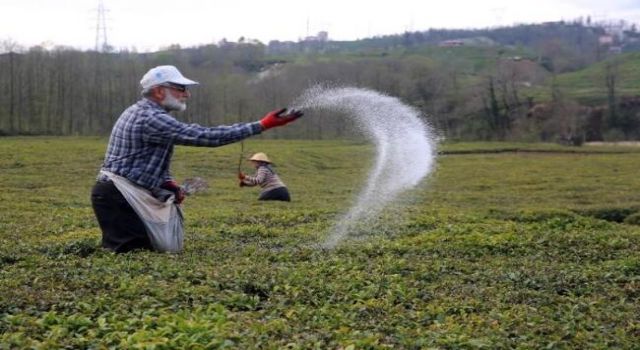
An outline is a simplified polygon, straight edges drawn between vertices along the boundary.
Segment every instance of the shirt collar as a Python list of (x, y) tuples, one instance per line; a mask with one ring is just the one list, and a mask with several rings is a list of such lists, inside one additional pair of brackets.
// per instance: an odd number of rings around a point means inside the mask
[(160, 109), (164, 111), (166, 111), (160, 104), (152, 100), (145, 97), (140, 101), (143, 104), (145, 104), (153, 108)]

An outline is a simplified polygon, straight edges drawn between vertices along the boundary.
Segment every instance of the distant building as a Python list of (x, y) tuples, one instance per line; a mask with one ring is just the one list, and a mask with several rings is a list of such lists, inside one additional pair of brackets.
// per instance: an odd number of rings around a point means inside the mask
[(598, 38), (599, 45), (609, 45), (613, 44), (614, 40), (614, 37), (611, 35), (603, 35)]
[(305, 37), (303, 41), (308, 42), (327, 42), (329, 37), (328, 36), (328, 32), (326, 31), (319, 31), (316, 36), (309, 36)]
[(320, 31), (319, 33), (318, 31), (317, 37), (319, 41), (323, 41), (324, 42), (328, 41), (328, 32), (326, 31)]
[(612, 54), (619, 54), (623, 52), (622, 46), (611, 46), (610, 48), (609, 46), (608, 52)]
[(464, 44), (465, 43), (461, 40), (446, 40), (439, 43), (440, 48), (441, 47), (450, 47), (463, 46)]

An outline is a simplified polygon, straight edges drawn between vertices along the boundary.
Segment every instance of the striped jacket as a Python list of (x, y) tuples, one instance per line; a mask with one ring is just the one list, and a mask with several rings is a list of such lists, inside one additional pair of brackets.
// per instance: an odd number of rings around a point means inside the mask
[(281, 187), (285, 187), (285, 185), (278, 176), (269, 165), (261, 165), (254, 176), (247, 175), (242, 181), (245, 185), (250, 186), (254, 186), (259, 185), (262, 189), (262, 193)]

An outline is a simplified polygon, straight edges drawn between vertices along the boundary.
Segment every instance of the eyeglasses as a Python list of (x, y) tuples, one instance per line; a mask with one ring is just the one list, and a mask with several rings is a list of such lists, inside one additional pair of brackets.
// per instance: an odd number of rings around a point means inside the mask
[(160, 86), (169, 88), (180, 92), (184, 92), (188, 91), (188, 89), (186, 85), (182, 85), (169, 83), (164, 83), (166, 84), (161, 84)]

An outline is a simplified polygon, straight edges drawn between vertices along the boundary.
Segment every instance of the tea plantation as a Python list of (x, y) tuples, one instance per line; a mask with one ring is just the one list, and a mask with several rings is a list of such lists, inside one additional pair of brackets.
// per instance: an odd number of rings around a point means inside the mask
[[(100, 233), (89, 202), (89, 193), (105, 151), (106, 138), (37, 138), (0, 138), (0, 349), (219, 349), (533, 349), (638, 349), (640, 338), (640, 148), (606, 147), (567, 148), (551, 145), (489, 143), (441, 145), (435, 171), (420, 186), (361, 233), (331, 250), (318, 248), (365, 183), (374, 152), (370, 145), (353, 141), (245, 141), (245, 156), (258, 151), (267, 152), (292, 193), (292, 203), (257, 202), (257, 189), (238, 188), (235, 180), (240, 150), (239, 144), (214, 149), (177, 147), (172, 166), (178, 180), (198, 176), (207, 180), (210, 189), (187, 198), (184, 206), (186, 218), (185, 252), (177, 255), (140, 251), (119, 255), (100, 249)], [(242, 170), (252, 172), (246, 162)]]

